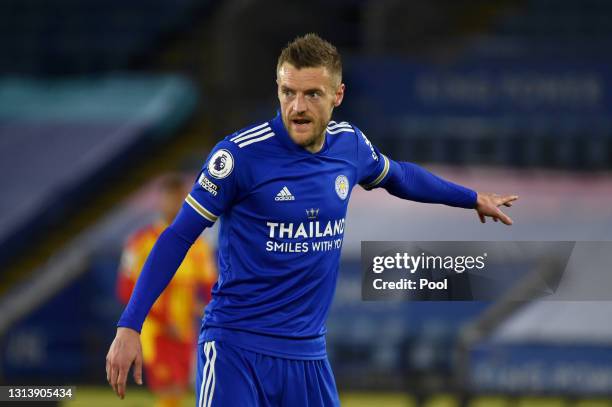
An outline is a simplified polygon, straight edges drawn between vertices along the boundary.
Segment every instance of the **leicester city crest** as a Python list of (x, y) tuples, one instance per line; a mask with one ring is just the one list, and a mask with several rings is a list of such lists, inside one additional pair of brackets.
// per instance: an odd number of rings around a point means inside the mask
[(347, 198), (349, 191), (349, 182), (346, 176), (344, 175), (339, 175), (335, 180), (335, 190), (338, 196), (343, 200)]
[(234, 162), (233, 158), (230, 152), (224, 149), (221, 149), (216, 152), (213, 155), (210, 159), (208, 165), (208, 172), (211, 176), (215, 178), (220, 179), (227, 177), (233, 170)]

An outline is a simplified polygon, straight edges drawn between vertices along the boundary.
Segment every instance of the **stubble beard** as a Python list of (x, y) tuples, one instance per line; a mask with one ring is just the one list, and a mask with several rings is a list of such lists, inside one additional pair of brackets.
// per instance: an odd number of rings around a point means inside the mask
[(313, 128), (313, 133), (308, 137), (298, 144), (304, 148), (311, 148), (322, 144), (325, 136), (325, 132), (327, 125), (322, 123), (314, 129)]

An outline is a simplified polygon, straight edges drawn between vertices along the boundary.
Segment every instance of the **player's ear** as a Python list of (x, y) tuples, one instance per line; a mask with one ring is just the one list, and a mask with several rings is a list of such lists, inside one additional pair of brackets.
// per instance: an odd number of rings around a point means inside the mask
[(344, 95), (345, 89), (345, 84), (343, 83), (341, 83), (338, 87), (335, 94), (334, 105), (334, 107), (337, 107), (342, 103)]

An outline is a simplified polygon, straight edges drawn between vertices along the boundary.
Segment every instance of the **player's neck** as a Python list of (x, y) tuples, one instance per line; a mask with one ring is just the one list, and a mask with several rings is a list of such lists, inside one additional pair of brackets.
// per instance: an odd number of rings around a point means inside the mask
[(321, 151), (325, 143), (325, 130), (313, 143), (303, 147), (305, 149), (311, 153), (315, 154)]

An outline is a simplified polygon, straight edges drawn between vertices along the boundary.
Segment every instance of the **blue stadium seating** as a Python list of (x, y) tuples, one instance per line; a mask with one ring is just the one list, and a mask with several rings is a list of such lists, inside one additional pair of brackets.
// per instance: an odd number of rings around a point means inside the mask
[(128, 2), (117, 0), (57, 0), (48, 2), (36, 0), (5, 0), (0, 3), (0, 47), (2, 54), (0, 61), (0, 72), (36, 74), (59, 74), (63, 75), (126, 68), (135, 57), (141, 56), (161, 38), (189, 21), (194, 9), (205, 4), (196, 0), (137, 0)]
[(105, 77), (67, 80), (38, 80), (18, 78), (6, 78), (0, 81), (0, 171), (6, 176), (0, 177), (0, 188), (3, 192), (0, 202), (0, 263), (7, 260), (18, 247), (22, 248), (31, 243), (30, 238), (47, 225), (58, 225), (62, 218), (88, 194), (109, 177), (130, 151), (143, 144), (165, 137), (189, 116), (195, 107), (197, 94), (190, 82), (179, 77), (169, 76), (114, 75)]

